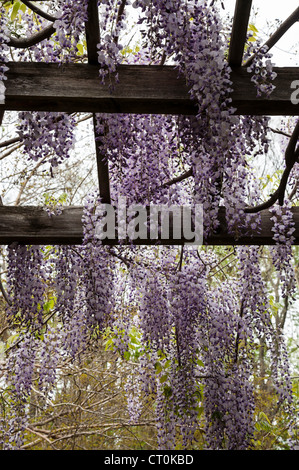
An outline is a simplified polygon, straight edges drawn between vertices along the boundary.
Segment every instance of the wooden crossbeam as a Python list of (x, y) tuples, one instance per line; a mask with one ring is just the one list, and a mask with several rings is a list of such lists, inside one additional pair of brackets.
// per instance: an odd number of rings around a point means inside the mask
[[(0, 110), (29, 110), (76, 112), (119, 113), (163, 114), (183, 114), (187, 115), (196, 114), (197, 110), (196, 103), (191, 100), (187, 86), (183, 77), (178, 78), (176, 68), (169, 66), (153, 66), (123, 65), (118, 67), (119, 80), (112, 92), (107, 85), (102, 85), (98, 76), (98, 66), (88, 64), (65, 64), (60, 66), (56, 64), (34, 63), (10, 63), (6, 83), (6, 99), (5, 104), (0, 104)], [(243, 67), (233, 69), (231, 76), (233, 84), (232, 105), (236, 110), (236, 114), (251, 115), (299, 115), (299, 106), (291, 103), (292, 83), (299, 78), (299, 67), (274, 68), (277, 76), (273, 83), (277, 87), (269, 98), (257, 98), (255, 86), (251, 81), (251, 76)]]
[[(64, 209), (61, 215), (49, 217), (44, 209), (37, 207), (24, 206), (22, 207), (0, 206), (0, 244), (6, 245), (15, 242), (26, 244), (73, 244), (81, 245), (83, 236), (82, 221), (83, 212), (82, 207), (69, 207)], [(203, 242), (209, 245), (274, 245), (273, 237), (271, 216), (268, 210), (261, 211), (261, 229), (260, 233), (252, 231), (248, 236), (237, 239), (229, 235), (225, 220), (225, 210), (221, 207), (219, 217), (220, 226), (218, 231)], [(293, 211), (296, 229), (294, 233), (295, 240), (294, 244), (299, 245), (299, 207), (295, 207)], [(186, 240), (182, 237), (178, 239), (169, 238), (158, 242), (163, 245), (182, 245)], [(158, 241), (147, 238), (133, 241), (134, 245), (154, 245)], [(120, 242), (117, 239), (103, 242), (107, 245), (116, 245)], [(171, 223), (170, 226), (170, 235), (172, 228)], [(132, 243), (129, 239), (127, 243)]]

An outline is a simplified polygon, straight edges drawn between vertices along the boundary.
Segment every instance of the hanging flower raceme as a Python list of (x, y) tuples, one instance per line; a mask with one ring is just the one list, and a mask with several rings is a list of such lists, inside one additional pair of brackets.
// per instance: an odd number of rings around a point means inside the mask
[(70, 115), (66, 113), (38, 112), (19, 112), (19, 122), (17, 128), (20, 138), (24, 146), (23, 153), (30, 159), (37, 161), (44, 160), (49, 161), (52, 167), (55, 167), (70, 157), (70, 152), (74, 144), (74, 139), (75, 119)]
[(5, 75), (8, 70), (7, 64), (8, 60), (8, 55), (7, 53), (9, 49), (7, 45), (8, 39), (8, 32), (6, 24), (5, 13), (5, 9), (2, 3), (0, 9), (0, 103), (5, 103), (5, 87), (4, 82), (6, 79), (6, 75)]
[(258, 255), (259, 247), (240, 247), (238, 250), (241, 282), (239, 287), (243, 313), (241, 327), (240, 331), (242, 339), (248, 338), (251, 344), (254, 345), (254, 336), (263, 340), (269, 349), (271, 356), (271, 375), (274, 387), (276, 388), (280, 403), (285, 402), (288, 406), (292, 401), (291, 382), (289, 362), (286, 352), (285, 340), (280, 331), (280, 326), (277, 324), (275, 329), (272, 323), (269, 304), (265, 284), (262, 278)]
[(273, 237), (275, 245), (270, 247), (270, 250), (274, 265), (279, 275), (282, 289), (282, 297), (290, 296), (290, 299), (294, 298), (297, 287), (293, 262), (293, 258), (292, 247), (294, 240), (293, 234), (295, 230), (295, 224), (292, 211), (291, 210), (291, 202), (286, 200), (283, 206), (275, 205), (270, 208), (271, 218), (273, 225), (272, 231), (274, 233)]
[[(273, 65), (271, 61), (272, 54), (268, 52), (268, 46), (261, 46), (257, 43), (252, 47), (256, 51), (249, 67), (247, 67), (247, 71), (252, 74), (251, 80), (254, 84), (256, 88), (258, 97), (264, 96), (269, 97), (275, 88), (272, 82), (276, 78), (277, 74), (273, 70)], [(248, 56), (252, 50), (250, 47), (247, 51)]]
[(173, 418), (173, 425), (179, 428), (182, 448), (188, 448), (192, 443), (197, 425), (197, 420), (199, 404), (199, 390), (200, 382), (198, 382), (198, 351), (200, 347), (199, 334), (203, 318), (206, 313), (207, 304), (206, 300), (207, 288), (205, 277), (206, 272), (201, 263), (195, 261), (190, 257), (181, 271), (173, 274), (170, 281), (169, 292), (170, 312), (173, 324), (173, 340), (170, 352), (171, 365), (167, 384), (172, 393), (168, 400), (168, 411)]
[(85, 202), (82, 223), (83, 221), (84, 233), (83, 243), (81, 252), (83, 269), (81, 275), (80, 282), (84, 292), (85, 307), (91, 323), (97, 324), (101, 330), (106, 326), (113, 311), (114, 299), (113, 301), (114, 283), (114, 264), (108, 250), (97, 237), (96, 232), (98, 223), (100, 219), (100, 213), (97, 209), (101, 203), (100, 195), (96, 193), (89, 196)]
[(88, 0), (68, 0), (64, 1), (60, 1), (60, 13), (58, 18), (54, 23), (54, 27), (56, 31), (56, 39), (59, 43), (60, 47), (60, 60), (63, 62), (69, 62), (76, 58), (78, 50), (77, 47), (82, 35), (85, 31), (85, 25), (88, 19), (88, 14), (87, 10), (88, 6)]
[(233, 279), (229, 281), (224, 281), (220, 287), (212, 287), (207, 296), (207, 307), (206, 314), (203, 319), (200, 335), (200, 342), (203, 364), (204, 406), (206, 421), (205, 425), (206, 445), (208, 449), (248, 449), (253, 433), (253, 417), (254, 403), (253, 390), (250, 381), (251, 362), (247, 353), (246, 336), (251, 337), (251, 331), (246, 329), (244, 325), (244, 316), (236, 291), (237, 283)]
[[(179, 443), (184, 449), (191, 445), (196, 427), (198, 410), (197, 352), (198, 348), (198, 330), (205, 307), (205, 284), (199, 273), (194, 271), (194, 267), (187, 266), (180, 272), (176, 271), (173, 258), (172, 266), (168, 266), (166, 276), (150, 269), (145, 270), (144, 274), (139, 276), (140, 288), (139, 326), (142, 333), (142, 344), (144, 349), (140, 359), (140, 366), (138, 370), (143, 392), (150, 397), (155, 393), (156, 411), (156, 423), (159, 449), (172, 449)], [(167, 261), (163, 259), (162, 263), (166, 269)]]
[[(72, 360), (75, 360), (78, 354), (86, 349), (94, 323), (86, 306), (84, 284), (81, 283), (84, 276), (84, 259), (82, 253), (82, 246), (70, 246), (66, 245), (54, 247), (53, 262), (53, 266), (54, 278), (52, 284), (56, 297), (55, 303), (56, 317), (60, 319), (61, 327), (57, 333), (58, 335), (55, 340), (60, 343), (60, 354), (68, 357)], [(47, 354), (52, 345), (45, 344), (45, 354)], [(50, 335), (55, 334), (54, 330)], [(53, 346), (55, 352), (55, 344)], [(56, 357), (54, 353), (54, 361)]]
[(13, 320), (19, 322), (24, 325), (31, 325), (39, 327), (42, 325), (43, 317), (43, 306), (46, 299), (45, 294), (46, 290), (47, 274), (44, 265), (43, 255), (39, 246), (35, 245), (29, 246), (19, 244), (14, 244), (8, 246), (8, 268), (7, 279), (8, 293), (10, 298), (10, 302), (7, 306), (7, 314)]
[(79, 278), (83, 269), (82, 264), (82, 260), (80, 251), (80, 247), (74, 247), (66, 245), (56, 246), (55, 249), (53, 259), (53, 270), (55, 278), (53, 284), (57, 298), (55, 306), (59, 316), (60, 316), (62, 322), (66, 321), (66, 319), (71, 317), (73, 312), (73, 307), (76, 295), (79, 285)]
[(122, 0), (104, 0), (99, 3), (100, 33), (100, 41), (97, 45), (98, 52), (99, 74), (100, 78), (103, 84), (108, 77), (109, 81), (109, 86), (113, 88), (114, 83), (111, 79), (111, 75), (115, 74), (114, 80), (117, 80), (116, 65), (122, 62), (123, 57), (120, 52), (124, 48), (119, 42), (119, 37), (122, 30), (125, 26), (124, 20), (126, 15), (126, 11), (124, 7), (125, 3), (130, 3)]
[(31, 389), (33, 381), (35, 369), (35, 363), (37, 351), (37, 339), (28, 331), (21, 339), (18, 345), (13, 347), (8, 353), (7, 373), (5, 379), (10, 395), (10, 408), (6, 417), (5, 423), (1, 430), (1, 441), (4, 450), (21, 450), (24, 440), (24, 433), (29, 420), (29, 416), (26, 410), (27, 405), (27, 401), (31, 394)]
[(171, 321), (167, 301), (167, 293), (166, 286), (163, 286), (163, 279), (157, 274), (153, 275), (149, 270), (145, 270), (142, 275), (143, 280), (141, 283), (142, 288), (140, 293), (141, 297), (140, 312), (140, 327), (143, 333), (142, 341), (146, 349), (147, 346), (154, 351), (163, 350), (167, 349), (169, 341), (171, 326)]
[(135, 204), (147, 205), (152, 204), (164, 204), (171, 203), (169, 188), (163, 184), (170, 180), (173, 174), (172, 164), (170, 157), (175, 161), (178, 154), (178, 148), (173, 136), (174, 123), (171, 117), (156, 115), (113, 115), (97, 115), (97, 130), (98, 134), (97, 143), (101, 153), (109, 164), (110, 175), (111, 197), (113, 202), (117, 204), (119, 195), (126, 198), (127, 206)]

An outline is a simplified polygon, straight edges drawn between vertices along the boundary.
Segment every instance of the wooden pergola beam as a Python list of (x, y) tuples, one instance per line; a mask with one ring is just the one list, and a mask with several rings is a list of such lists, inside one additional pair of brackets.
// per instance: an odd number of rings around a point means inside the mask
[[(0, 110), (29, 111), (83, 112), (104, 113), (177, 114), (191, 115), (197, 113), (196, 103), (191, 100), (189, 92), (183, 77), (178, 78), (176, 68), (169, 66), (152, 66), (124, 65), (118, 67), (119, 80), (112, 91), (108, 85), (102, 85), (98, 75), (98, 66), (87, 64), (66, 64), (62, 65), (39, 63), (8, 63), (9, 69), (6, 82), (6, 99), (5, 104), (0, 104)], [(251, 76), (243, 67), (233, 69), (231, 76), (233, 90), (232, 96), (232, 105), (236, 110), (236, 114), (247, 115), (299, 115), (299, 106), (291, 103), (291, 83), (299, 78), (299, 67), (274, 68), (277, 76), (273, 83), (276, 87), (270, 98), (258, 98), (255, 87), (251, 80)]]
[(230, 43), (228, 59), (229, 65), (233, 67), (237, 66), (241, 66), (243, 57), (250, 15), (252, 3), (252, 0), (237, 0), (236, 2), (231, 36)]
[[(62, 214), (50, 217), (43, 208), (27, 206), (0, 206), (0, 244), (5, 245), (15, 242), (26, 244), (39, 244), (43, 245), (68, 244), (81, 245), (83, 236), (82, 219), (83, 211), (82, 207), (69, 207), (64, 209)], [(211, 245), (274, 245), (272, 228), (273, 224), (270, 218), (272, 214), (267, 210), (261, 212), (261, 230), (259, 233), (252, 231), (248, 236), (237, 239), (228, 234), (225, 218), (225, 209), (221, 208), (219, 216), (220, 226), (218, 232), (213, 235), (203, 242), (206, 244)], [(294, 233), (295, 239), (294, 244), (299, 245), (299, 207), (293, 208), (294, 220), (296, 229)], [(170, 238), (160, 241), (160, 244), (167, 245), (181, 245), (186, 241), (183, 237), (180, 239), (175, 239)], [(155, 245), (157, 241), (148, 239), (138, 240), (132, 242), (136, 245)], [(116, 245), (120, 242), (117, 239), (103, 242), (107, 245)], [(129, 239), (127, 244), (132, 244)]]
[(87, 22), (85, 26), (86, 38), (88, 61), (89, 64), (98, 65), (98, 54), (97, 45), (100, 41), (99, 28), (99, 21), (97, 0), (89, 0), (88, 5), (87, 14), (88, 12), (88, 18)]
[[(88, 19), (86, 25), (85, 24), (88, 59), (89, 65), (98, 65), (98, 54), (97, 45), (100, 41), (100, 32), (97, 0), (89, 0), (88, 5)], [(94, 136), (96, 157), (99, 188), (100, 197), (103, 203), (110, 204), (111, 199), (110, 192), (110, 186), (108, 162), (101, 150), (100, 141), (101, 137), (97, 130), (97, 122), (96, 115), (94, 112), (93, 115)]]

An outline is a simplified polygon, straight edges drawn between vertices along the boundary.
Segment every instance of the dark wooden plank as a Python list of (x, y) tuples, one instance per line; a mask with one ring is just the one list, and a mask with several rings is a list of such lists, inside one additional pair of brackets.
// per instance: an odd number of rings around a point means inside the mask
[[(10, 69), (7, 73), (6, 89), (6, 102), (0, 106), (0, 110), (30, 110), (77, 112), (163, 114), (195, 114), (197, 110), (196, 104), (190, 100), (188, 89), (184, 78), (178, 78), (176, 68), (169, 66), (131, 66), (123, 65), (118, 68), (119, 80), (112, 93), (109, 89), (109, 85), (101, 85), (98, 75), (98, 69), (97, 65), (81, 64), (65, 64), (60, 66), (56, 64), (32, 63), (14, 63), (9, 65)], [(277, 76), (274, 82), (276, 88), (269, 99), (257, 98), (255, 86), (251, 81), (251, 75), (242, 67), (233, 69), (232, 78), (234, 92), (232, 94), (232, 106), (237, 109), (236, 114), (261, 115), (299, 115), (299, 105), (291, 104), (291, 83), (299, 78), (299, 68), (275, 68)]]
[(112, 94), (108, 85), (102, 85), (99, 78), (98, 66), (86, 64), (65, 64), (60, 66), (56, 64), (30, 63), (14, 63), (8, 65), (5, 110), (32, 110), (77, 112), (100, 112), (119, 113), (123, 112), (144, 113), (179, 113), (183, 111), (189, 114), (195, 113), (195, 105), (191, 102), (183, 79), (178, 80), (176, 71), (171, 67), (161, 69), (157, 66), (119, 66), (119, 81)]
[[(88, 20), (86, 24), (86, 35), (88, 58), (88, 62), (90, 65), (94, 65), (98, 64), (98, 54), (97, 45), (100, 41), (100, 35), (98, 11), (98, 7), (97, 0), (89, 0), (88, 5)], [(109, 204), (111, 200), (110, 195), (109, 169), (107, 161), (105, 159), (105, 155), (102, 154), (98, 138), (102, 137), (97, 133), (96, 124), (96, 115), (94, 112), (93, 117), (94, 135), (95, 141), (96, 157), (98, 174), (99, 190), (102, 202)]]
[(111, 200), (110, 193), (110, 188), (109, 169), (108, 162), (106, 156), (103, 152), (101, 148), (100, 141), (97, 139), (101, 139), (102, 136), (97, 133), (96, 126), (96, 117), (97, 116), (93, 115), (93, 121), (95, 140), (96, 157), (99, 187), (99, 191), (101, 198), (102, 203), (110, 204)]
[(94, 64), (95, 66), (98, 62), (98, 54), (97, 45), (100, 41), (99, 28), (99, 21), (97, 0), (88, 0), (88, 20), (85, 27), (86, 35), (87, 50), (88, 54), (88, 60), (89, 64)]
[[(81, 207), (69, 207), (64, 209), (61, 215), (49, 217), (47, 213), (41, 208), (28, 206), (16, 207), (0, 206), (0, 244), (5, 245), (15, 242), (27, 244), (81, 244), (83, 235), (82, 226), (82, 217), (83, 211)], [(273, 238), (271, 216), (268, 210), (262, 211), (261, 215), (262, 219), (262, 229), (260, 233), (253, 232), (248, 236), (242, 237), (237, 240), (228, 234), (225, 221), (225, 212), (221, 209), (219, 218), (220, 226), (218, 233), (203, 241), (205, 244), (214, 245), (274, 245)], [(295, 240), (294, 244), (299, 245), (299, 207), (293, 208), (296, 230), (294, 234)], [(183, 238), (179, 240), (167, 239), (161, 241), (161, 244), (172, 245), (180, 245), (184, 242)], [(155, 240), (144, 239), (133, 241), (137, 245), (152, 245), (158, 242)], [(108, 245), (114, 245), (119, 244), (117, 240), (103, 242)]]
[(293, 82), (299, 79), (299, 68), (287, 67), (280, 68), (274, 67), (273, 71), (277, 73), (277, 77), (273, 80), (273, 84), (276, 88), (269, 98), (263, 97), (257, 98), (257, 94), (255, 86), (251, 81), (251, 76), (244, 67), (237, 67), (232, 69), (231, 77), (233, 84), (234, 91), (232, 94), (232, 105), (237, 109), (236, 114), (253, 115), (263, 115), (282, 116), (284, 115), (295, 116), (299, 115), (299, 104), (296, 105), (292, 103), (291, 98), (294, 88), (291, 87)]
[(82, 226), (81, 222), (82, 214), (82, 208), (74, 207), (70, 208), (66, 208), (61, 216), (49, 217), (45, 210), (41, 208), (31, 207), (14, 207), (0, 206), (0, 243), (5, 245), (15, 241), (28, 244), (80, 244), (82, 240)]
[(252, 0), (236, 0), (235, 10), (234, 15), (233, 22), (232, 31), (229, 50), (228, 61), (231, 66), (241, 66), (244, 50), (250, 15), (252, 3)]
[[(88, 20), (85, 27), (88, 57), (88, 63), (95, 66), (98, 62), (97, 44), (100, 42), (98, 10), (97, 0), (89, 0), (88, 5)], [(94, 112), (93, 116), (93, 120), (95, 144), (97, 165), (98, 174), (99, 190), (102, 202), (110, 204), (110, 192), (109, 171), (108, 164), (105, 157), (102, 153), (98, 138), (102, 137), (97, 133), (96, 124), (96, 116)]]

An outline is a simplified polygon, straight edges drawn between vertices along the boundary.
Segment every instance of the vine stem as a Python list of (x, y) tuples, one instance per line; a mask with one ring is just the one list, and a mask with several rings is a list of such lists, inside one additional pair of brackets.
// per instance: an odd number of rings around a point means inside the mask
[(270, 197), (267, 201), (255, 207), (249, 207), (245, 208), (245, 213), (256, 213), (268, 208), (272, 206), (277, 200), (282, 207), (284, 201), (286, 188), (288, 182), (289, 176), (294, 166), (298, 162), (299, 156), (299, 144), (297, 148), (297, 144), (299, 137), (299, 119), (292, 134), (288, 145), (285, 154), (285, 162), (286, 166), (284, 170), (281, 178), (280, 183), (277, 189)]

